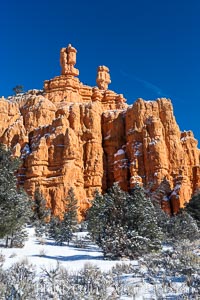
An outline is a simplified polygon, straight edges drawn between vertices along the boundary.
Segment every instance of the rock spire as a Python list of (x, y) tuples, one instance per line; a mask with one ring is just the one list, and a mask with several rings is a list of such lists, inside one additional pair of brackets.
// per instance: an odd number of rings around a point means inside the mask
[(98, 88), (102, 90), (106, 90), (108, 89), (108, 85), (111, 83), (109, 71), (109, 68), (105, 66), (99, 66), (97, 72), (97, 77), (96, 81)]

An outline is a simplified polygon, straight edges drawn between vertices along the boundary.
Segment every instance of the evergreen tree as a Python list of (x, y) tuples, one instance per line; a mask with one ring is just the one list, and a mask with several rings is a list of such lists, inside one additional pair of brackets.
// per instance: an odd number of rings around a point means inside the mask
[(146, 198), (143, 189), (138, 186), (129, 194), (121, 190), (117, 184), (115, 184), (108, 192), (102, 196), (96, 194), (92, 207), (88, 210), (88, 229), (93, 239), (98, 245), (102, 247), (104, 254), (115, 257), (120, 257), (124, 256), (133, 257), (142, 253), (160, 249), (162, 233), (157, 223), (157, 219), (154, 207), (150, 200)]
[(77, 200), (75, 197), (74, 193), (73, 188), (70, 188), (68, 194), (67, 198), (65, 199), (66, 205), (66, 210), (64, 214), (63, 218), (60, 224), (60, 228), (59, 233), (56, 238), (56, 242), (61, 245), (65, 242), (69, 243), (73, 236), (73, 233), (76, 231), (78, 222), (77, 215)]
[(25, 225), (29, 220), (30, 216), (32, 213), (31, 206), (31, 202), (28, 197), (26, 193), (21, 189), (17, 189), (17, 181), (15, 175), (20, 163), (18, 159), (12, 157), (10, 150), (6, 151), (5, 147), (2, 145), (0, 145), (0, 238), (6, 238), (6, 246), (12, 247), (15, 240), (16, 243), (17, 238), (21, 239), (24, 235), (23, 229)]
[(46, 200), (38, 189), (37, 188), (34, 194), (33, 216), (32, 220), (36, 228), (36, 234), (37, 236), (41, 236), (47, 232), (45, 231), (48, 231), (50, 215), (51, 215), (51, 212), (49, 208), (47, 208), (46, 204)]
[(162, 209), (157, 206), (155, 207), (158, 221), (158, 224), (162, 230), (162, 231), (164, 235), (164, 240), (174, 242), (178, 241), (182, 241), (183, 239), (187, 239), (191, 241), (192, 241), (199, 238), (199, 230), (196, 221), (185, 210), (181, 209), (177, 215), (171, 216), (165, 213)]
[(35, 193), (34, 194), (34, 204), (33, 209), (34, 213), (33, 216), (33, 220), (47, 221), (51, 213), (49, 208), (47, 208), (46, 201), (46, 200), (42, 194), (39, 190), (40, 189), (36, 189)]
[(163, 240), (167, 241), (170, 237), (171, 227), (172, 225), (170, 221), (172, 217), (163, 210), (162, 209), (159, 204), (154, 202), (154, 206), (155, 212), (157, 217), (158, 225), (161, 229), (163, 234)]
[(60, 234), (61, 230), (61, 220), (56, 216), (51, 216), (50, 222), (48, 224), (47, 230), (46, 232), (47, 236), (53, 239), (59, 244), (59, 241), (61, 233)]
[(95, 240), (98, 245), (101, 245), (102, 238), (104, 237), (105, 233), (103, 230), (104, 228), (105, 230), (104, 225), (107, 219), (106, 212), (106, 206), (104, 198), (99, 192), (98, 189), (95, 193), (94, 199), (93, 199), (91, 208), (88, 210), (86, 214), (87, 228), (90, 233), (91, 237), (92, 235), (93, 240)]
[(200, 192), (196, 194), (195, 194), (187, 204), (186, 203), (185, 209), (196, 221), (199, 228), (200, 228)]
[(130, 207), (132, 207), (132, 215), (130, 214), (130, 210), (127, 211), (129, 217), (131, 221), (132, 226), (138, 233), (140, 237), (140, 239), (143, 238), (147, 240), (147, 245), (145, 245), (146, 250), (149, 251), (153, 250), (157, 250), (161, 247), (160, 241), (162, 238), (162, 233), (160, 228), (158, 225), (158, 220), (156, 214), (155, 208), (152, 203), (150, 199), (145, 196), (144, 190), (140, 186), (136, 186), (131, 192), (130, 199)]
[(78, 223), (77, 214), (77, 200), (75, 197), (74, 192), (72, 188), (70, 188), (68, 194), (67, 198), (65, 199), (66, 207), (65, 212), (62, 219), (61, 219), (56, 216), (52, 216), (48, 225), (48, 236), (53, 239), (54, 239), (57, 244), (61, 245), (65, 242), (69, 243), (73, 236), (73, 233), (76, 231)]
[(187, 239), (191, 241), (200, 238), (199, 231), (196, 221), (185, 211), (181, 210), (178, 214), (169, 218), (167, 224), (167, 234), (168, 238), (172, 240), (173, 242), (180, 241), (184, 239)]
[(24, 85), (18, 85), (14, 87), (13, 90), (13, 91), (15, 94), (16, 95), (23, 92), (24, 87), (22, 86)]

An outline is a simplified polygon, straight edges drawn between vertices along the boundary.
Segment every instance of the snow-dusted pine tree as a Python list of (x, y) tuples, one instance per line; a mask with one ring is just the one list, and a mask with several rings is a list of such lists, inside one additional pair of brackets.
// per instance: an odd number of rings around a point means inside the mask
[(66, 210), (63, 217), (62, 221), (61, 221), (59, 234), (56, 239), (57, 243), (61, 244), (61, 245), (65, 242), (69, 243), (73, 236), (73, 233), (76, 231), (78, 223), (77, 212), (77, 200), (74, 193), (73, 188), (70, 188), (68, 194), (67, 198), (65, 200), (66, 206)]
[(6, 151), (5, 147), (2, 145), (0, 145), (0, 238), (6, 238), (6, 245), (11, 247), (15, 245), (22, 246), (25, 235), (23, 229), (25, 225), (29, 220), (32, 213), (31, 206), (31, 202), (29, 198), (25, 192), (21, 189), (17, 189), (17, 181), (15, 175), (20, 163), (18, 159), (12, 157), (10, 150)]
[(104, 226), (107, 219), (106, 212), (106, 206), (104, 198), (99, 192), (98, 189), (95, 193), (94, 199), (93, 199), (91, 208), (88, 210), (86, 215), (87, 227), (88, 231), (89, 231), (92, 238), (98, 245), (101, 245), (102, 238), (104, 237)]
[(49, 221), (47, 229), (46, 231), (46, 235), (50, 238), (54, 239), (55, 241), (59, 240), (61, 227), (61, 220), (56, 216), (51, 216), (50, 223)]
[(177, 215), (170, 217), (169, 218), (166, 224), (167, 228), (167, 233), (168, 239), (169, 239), (174, 242), (184, 240), (182, 239), (187, 239), (191, 241), (193, 241), (199, 238), (200, 237), (200, 233), (196, 222), (186, 211), (181, 210)]
[[(133, 228), (137, 232), (139, 237), (136, 237), (141, 245), (141, 250), (145, 252), (150, 252), (153, 250), (159, 250), (161, 246), (162, 232), (158, 225), (158, 221), (154, 206), (149, 198), (145, 194), (144, 189), (138, 185), (131, 191), (130, 198), (128, 196), (128, 207), (126, 217), (129, 221), (128, 224), (129, 228)], [(140, 245), (138, 248), (136, 245), (136, 252), (140, 253)]]
[(51, 212), (49, 208), (47, 208), (46, 201), (46, 200), (42, 194), (39, 190), (37, 188), (34, 194), (34, 198), (33, 211), (34, 212), (33, 217), (32, 219), (36, 229), (36, 235), (41, 237), (42, 236), (47, 232), (49, 227), (49, 223)]
[(199, 228), (200, 228), (200, 192), (196, 194), (191, 198), (191, 199), (186, 205), (185, 209), (196, 221)]
[(47, 234), (49, 237), (54, 239), (57, 244), (61, 245), (65, 242), (69, 243), (73, 236), (73, 233), (76, 231), (78, 223), (77, 212), (77, 200), (75, 197), (74, 192), (72, 188), (70, 188), (68, 194), (68, 195), (65, 200), (66, 209), (62, 219), (56, 216), (52, 216), (48, 225), (48, 230)]
[(35, 220), (47, 221), (49, 217), (51, 212), (49, 208), (47, 208), (46, 200), (42, 194), (39, 190), (40, 189), (36, 189), (35, 193), (34, 194), (34, 204), (33, 209), (34, 213), (33, 218)]
[[(88, 213), (88, 229), (93, 239), (102, 247), (104, 254), (114, 257), (120, 257), (124, 256), (133, 257), (142, 253), (149, 252), (155, 250), (159, 250), (161, 246), (161, 241), (162, 233), (157, 223), (157, 219), (154, 207), (149, 198), (147, 199), (142, 188), (137, 186), (132, 190), (130, 194), (121, 190), (117, 184), (115, 184), (107, 193), (102, 196), (95, 197), (93, 204)], [(98, 230), (92, 228), (98, 228)]]

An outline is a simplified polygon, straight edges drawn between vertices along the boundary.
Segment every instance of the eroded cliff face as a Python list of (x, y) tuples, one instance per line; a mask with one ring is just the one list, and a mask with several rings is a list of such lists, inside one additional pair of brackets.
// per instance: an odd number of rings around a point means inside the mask
[(83, 214), (88, 207), (96, 189), (103, 192), (115, 182), (117, 181), (124, 190), (129, 190), (139, 183), (146, 189), (151, 197), (170, 213), (175, 212), (183, 205), (200, 186), (199, 149), (191, 131), (187, 132), (181, 132), (174, 118), (172, 105), (170, 100), (164, 98), (153, 101), (146, 101), (139, 99), (131, 106), (127, 105), (122, 94), (119, 95), (107, 89), (110, 82), (109, 68), (102, 66), (98, 67), (97, 80), (97, 87), (91, 87), (82, 84), (77, 77), (79, 73), (74, 66), (76, 62), (76, 49), (70, 46), (61, 49), (61, 75), (45, 82), (43, 91), (33, 90), (26, 93), (0, 100), (0, 141), (13, 149), (14, 155), (21, 157), (23, 162), (18, 174), (19, 184), (23, 185), (28, 193), (33, 196), (35, 189), (39, 188), (46, 198), (55, 215), (61, 215), (64, 209), (64, 201), (70, 187), (73, 187), (79, 202), (80, 214)]
[[(107, 157), (106, 168), (111, 171), (108, 175), (108, 184), (118, 181), (123, 189), (132, 189), (137, 182), (144, 186), (154, 200), (158, 201), (165, 210), (169, 212), (176, 212), (190, 199), (192, 194), (199, 189), (200, 185), (199, 176), (199, 150), (197, 147), (197, 143), (191, 131), (185, 132), (181, 132), (176, 122), (173, 112), (173, 108), (170, 100), (163, 98), (155, 101), (146, 101), (139, 99), (131, 106), (124, 111), (116, 113), (112, 112), (103, 114), (103, 147)], [(120, 126), (119, 135), (116, 143), (116, 134), (113, 125), (115, 121), (118, 125), (123, 123), (125, 124)], [(106, 134), (110, 130), (109, 135)]]

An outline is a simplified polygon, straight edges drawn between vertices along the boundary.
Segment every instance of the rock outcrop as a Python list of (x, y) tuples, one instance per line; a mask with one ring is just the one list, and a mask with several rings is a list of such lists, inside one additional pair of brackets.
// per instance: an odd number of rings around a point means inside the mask
[(23, 164), (18, 173), (19, 184), (23, 185), (28, 193), (33, 196), (34, 192), (38, 187), (47, 199), (48, 204), (56, 215), (60, 215), (64, 209), (64, 200), (70, 187), (73, 187), (79, 202), (80, 214), (83, 214), (88, 207), (96, 189), (103, 192), (115, 182), (117, 181), (124, 190), (129, 190), (139, 183), (144, 186), (153, 200), (159, 202), (165, 211), (175, 213), (200, 187), (199, 149), (191, 131), (181, 132), (175, 120), (172, 105), (169, 99), (162, 98), (155, 101), (145, 101), (139, 98), (133, 105), (128, 106), (122, 94), (118, 94), (108, 89), (108, 85), (111, 81), (108, 68), (104, 66), (99, 67), (97, 73), (97, 87), (91, 87), (83, 84), (78, 80), (79, 71), (75, 67), (77, 50), (70, 45), (60, 51), (61, 75), (45, 82), (43, 91), (33, 90), (26, 93), (0, 100), (0, 142), (12, 147), (14, 155), (22, 157)]
[[(125, 112), (112, 113), (112, 116), (107, 112), (103, 114), (104, 121), (103, 125), (104, 138), (103, 147), (107, 157), (106, 168), (112, 172), (108, 176), (108, 182), (118, 181), (124, 189), (129, 189), (135, 186), (136, 182), (142, 184), (149, 192), (154, 199), (158, 199), (162, 206), (165, 210), (175, 212), (187, 202), (193, 193), (199, 189), (200, 185), (199, 176), (199, 150), (197, 147), (197, 143), (191, 131), (181, 133), (174, 116), (171, 100), (163, 98), (155, 101), (146, 101), (139, 99), (131, 106), (127, 108)], [(117, 145), (115, 129), (112, 127), (115, 121), (119, 125), (124, 118), (124, 131), (116, 130), (119, 132)], [(162, 198), (157, 196), (164, 187), (164, 193)], [(168, 181), (168, 188), (162, 183)], [(110, 129), (110, 137), (106, 134)], [(111, 118), (112, 121), (108, 129)]]

